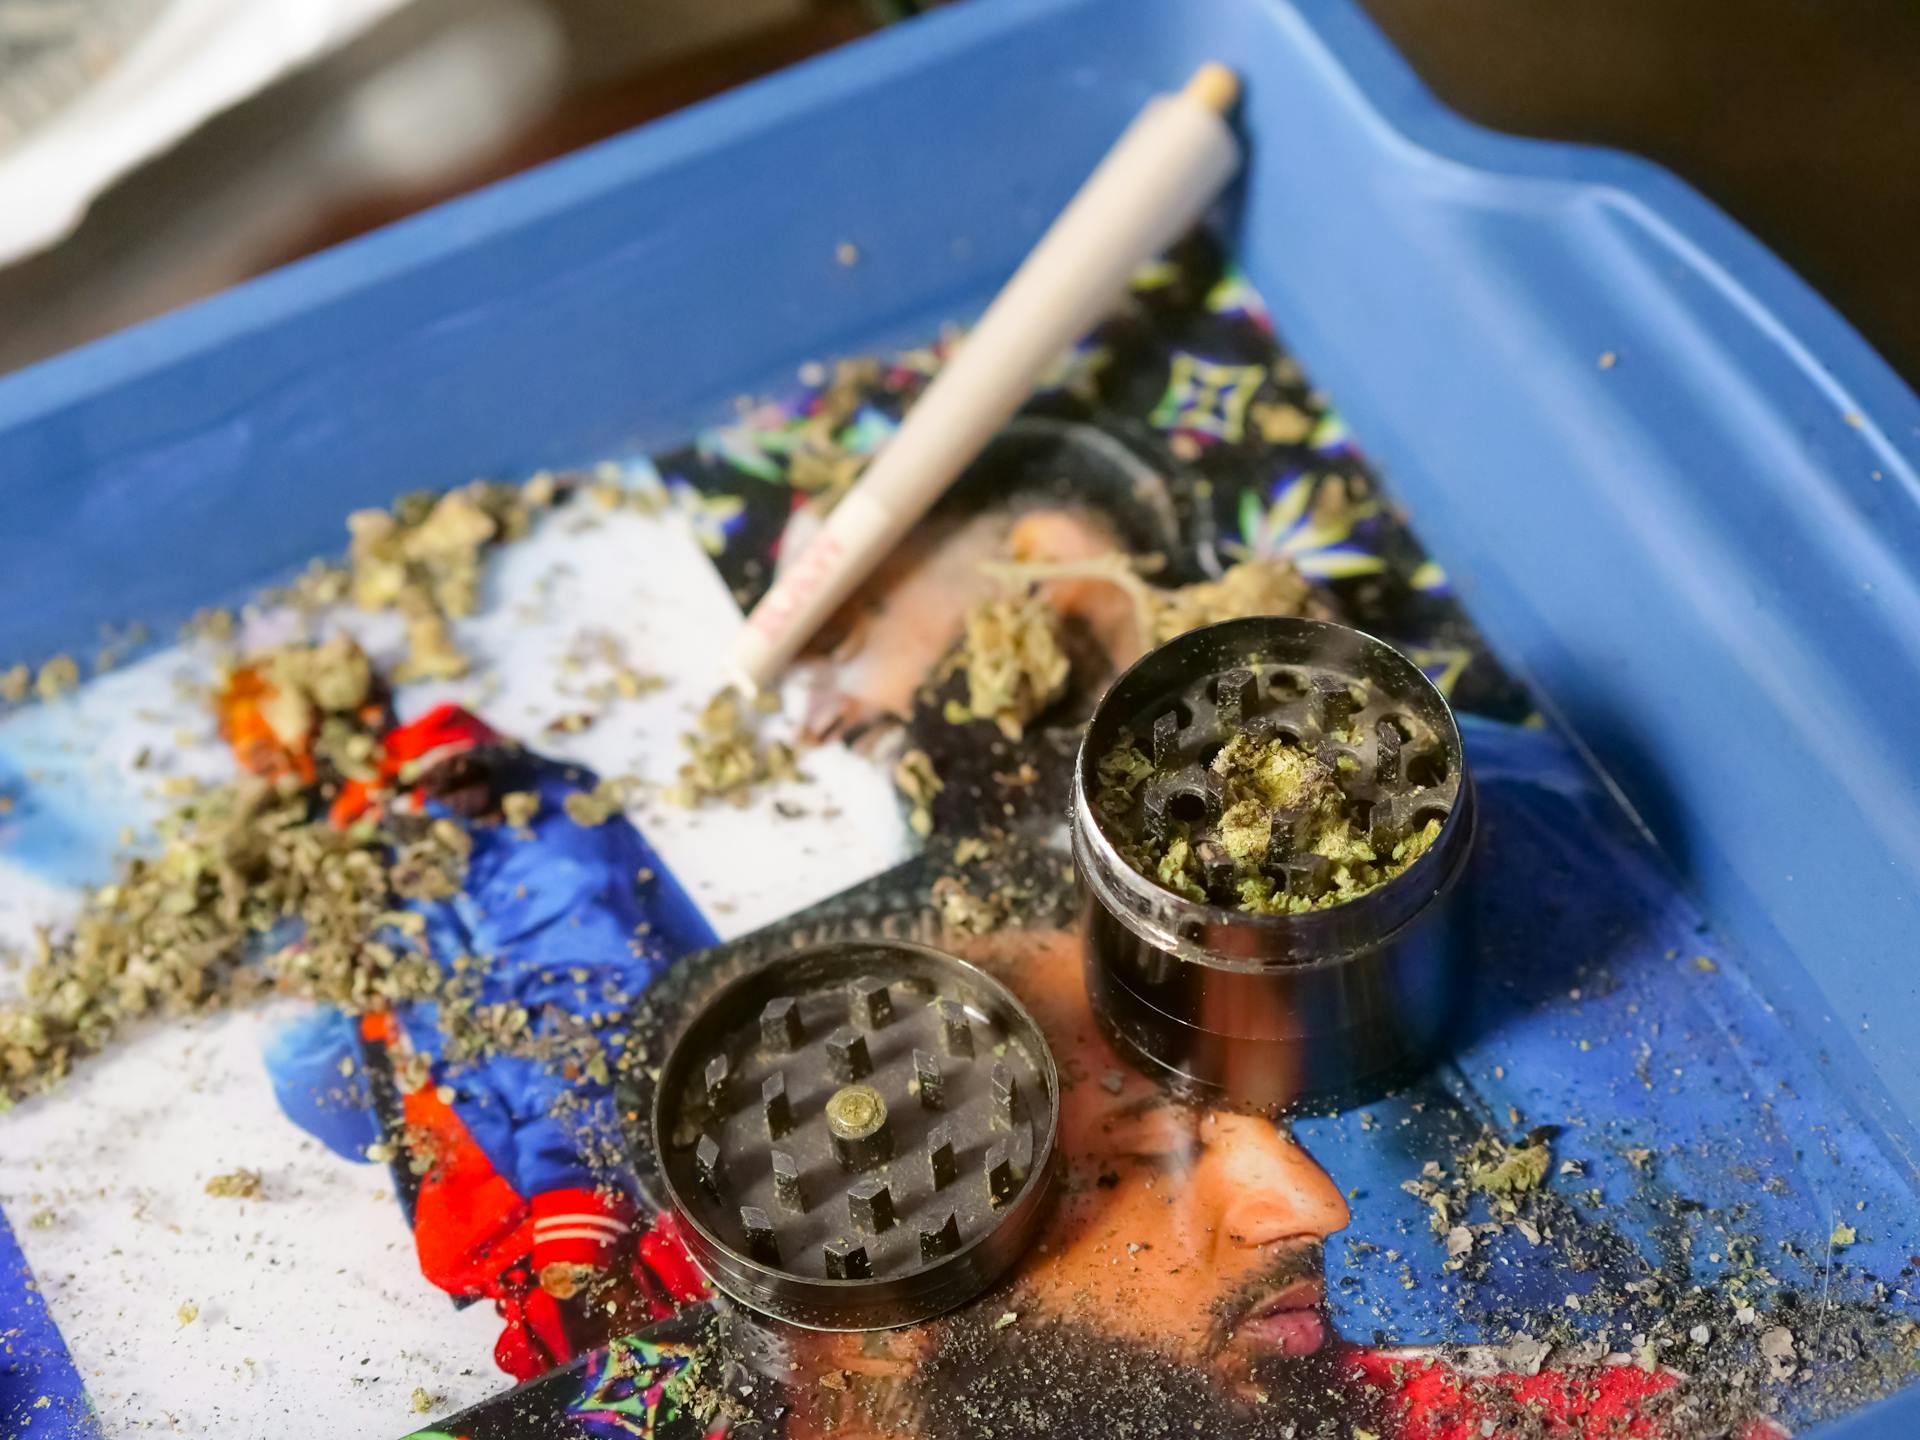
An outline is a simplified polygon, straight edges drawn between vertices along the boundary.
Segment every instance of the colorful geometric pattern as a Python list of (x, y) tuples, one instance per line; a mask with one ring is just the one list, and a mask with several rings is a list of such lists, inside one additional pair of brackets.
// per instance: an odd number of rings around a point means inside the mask
[(655, 1434), (655, 1427), (679, 1417), (680, 1410), (670, 1389), (671, 1382), (688, 1367), (695, 1355), (694, 1345), (629, 1337), (615, 1341), (588, 1362), (579, 1398), (569, 1407), (569, 1414), (581, 1421), (591, 1434), (624, 1437), (628, 1440), (647, 1440)]
[(1167, 388), (1148, 418), (1154, 428), (1219, 439), (1235, 445), (1243, 439), (1247, 410), (1267, 374), (1264, 365), (1219, 365), (1199, 356), (1181, 352), (1173, 357)]

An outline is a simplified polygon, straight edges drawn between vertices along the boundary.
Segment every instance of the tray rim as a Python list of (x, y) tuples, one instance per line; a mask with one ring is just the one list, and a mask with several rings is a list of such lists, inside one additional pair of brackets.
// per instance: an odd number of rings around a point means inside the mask
[[(882, 31), (270, 271), (215, 294), (0, 376), (0, 428), (10, 427), (141, 374), (468, 246), (484, 236), (560, 212), (591, 196), (605, 194), (841, 94), (844, 83), (907, 73), (1050, 13), (1094, 8), (1101, 0), (978, 0), (975, 4)], [(1474, 170), (1515, 179), (1563, 183), (1629, 203), (1642, 223), (1686, 241), (1707, 273), (1747, 300), (1751, 315), (1774, 317), (1774, 333), (1807, 371), (1837, 396), (1857, 395), (1911, 475), (1920, 465), (1920, 398), (1832, 305), (1740, 223), (1664, 165), (1617, 148), (1505, 134), (1467, 119), (1440, 101), (1353, 0), (1190, 0), (1199, 6), (1264, 11), (1331, 61), (1346, 78), (1354, 98), (1402, 143)], [(1894, 444), (1896, 429), (1908, 431), (1908, 445)]]
[[(886, 77), (911, 73), (1050, 15), (1090, 9), (1103, 0), (978, 0), (975, 4), (878, 35), (313, 256), (214, 296), (0, 378), (0, 431), (27, 426), (120, 385), (285, 321), (368, 285), (394, 278), (602, 195), (608, 195)], [(1523, 182), (1569, 188), (1615, 208), (1669, 249), (1684, 254), (1828, 402), (1834, 437), (1868, 449), (1911, 496), (1920, 492), (1920, 401), (1856, 330), (1787, 265), (1704, 196), (1654, 162), (1605, 148), (1507, 136), (1466, 121), (1439, 102), (1350, 0), (1187, 0), (1196, 8), (1257, 13), (1286, 28), (1295, 42), (1318, 50), (1393, 144), (1409, 147), (1435, 162)], [(1910, 1390), (1816, 1431), (1856, 1437), (1904, 1434), (1920, 1411), (1920, 1393)], [(1141, 0), (1171, 10), (1179, 0)]]

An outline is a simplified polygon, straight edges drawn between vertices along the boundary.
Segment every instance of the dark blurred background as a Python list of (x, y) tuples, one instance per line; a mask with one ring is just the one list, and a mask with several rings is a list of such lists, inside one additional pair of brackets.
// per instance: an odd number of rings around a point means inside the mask
[[(102, 193), (79, 228), (55, 248), (0, 269), (0, 372), (20, 366), (903, 19), (923, 6), (899, 0), (414, 0), (345, 45), (218, 116)], [(1920, 375), (1920, 0), (1362, 0), (1368, 10), (1442, 99), (1473, 119), (1509, 132), (1614, 145), (1660, 160), (1730, 211), (1822, 291), (1911, 382)]]

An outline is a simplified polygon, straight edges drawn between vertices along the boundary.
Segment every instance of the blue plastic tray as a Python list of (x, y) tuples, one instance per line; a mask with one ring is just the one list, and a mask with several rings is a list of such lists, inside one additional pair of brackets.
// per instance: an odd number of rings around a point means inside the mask
[[(1248, 77), (1249, 171), (1230, 203), (1233, 243), (1291, 345), (1337, 400), (1498, 649), (1603, 769), (1907, 1176), (1920, 1152), (1920, 987), (1915, 956), (1920, 797), (1912, 765), (1920, 707), (1920, 404), (1846, 325), (1758, 243), (1662, 170), (1615, 154), (1494, 137), (1445, 112), (1344, 0), (1012, 0), (972, 5), (898, 30), (0, 382), (0, 657), (25, 659), (91, 643), (102, 622), (168, 623), (241, 594), (334, 543), (343, 512), (405, 490), (668, 441), (725, 414), (734, 395), (783, 382), (800, 360), (914, 341), (983, 303), (1140, 103), (1210, 57), (1231, 59)], [(1909, 1394), (1829, 1434), (1911, 1435), (1920, 1398)]]

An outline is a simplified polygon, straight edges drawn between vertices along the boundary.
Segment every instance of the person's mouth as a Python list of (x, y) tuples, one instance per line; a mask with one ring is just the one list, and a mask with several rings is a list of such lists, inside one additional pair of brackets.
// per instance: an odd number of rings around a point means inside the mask
[(1264, 1295), (1256, 1297), (1231, 1327), (1234, 1340), (1274, 1354), (1301, 1356), (1315, 1354), (1327, 1340), (1327, 1326), (1319, 1308), (1324, 1296), (1323, 1282), (1315, 1276), (1299, 1277)]

